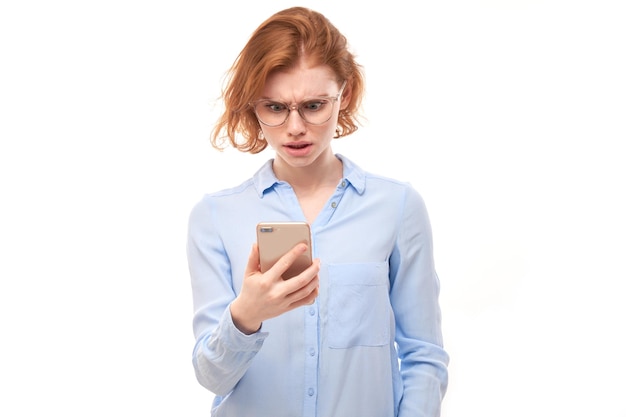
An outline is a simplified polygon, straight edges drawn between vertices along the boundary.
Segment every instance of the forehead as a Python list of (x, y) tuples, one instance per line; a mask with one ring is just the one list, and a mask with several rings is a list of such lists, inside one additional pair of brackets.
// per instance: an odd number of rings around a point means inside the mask
[(328, 66), (322, 65), (313, 67), (299, 66), (289, 70), (272, 73), (267, 79), (264, 87), (262, 91), (262, 98), (268, 98), (285, 101), (298, 101), (308, 97), (325, 96), (331, 96), (337, 94), (338, 84), (336, 76)]

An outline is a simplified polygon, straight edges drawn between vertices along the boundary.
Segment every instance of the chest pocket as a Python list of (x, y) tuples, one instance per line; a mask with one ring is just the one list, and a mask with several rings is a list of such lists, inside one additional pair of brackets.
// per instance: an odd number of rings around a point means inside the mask
[(328, 327), (328, 341), (329, 347), (339, 349), (360, 346), (384, 346), (390, 344), (390, 316), (388, 264), (380, 263), (332, 264), (328, 266), (329, 278)]

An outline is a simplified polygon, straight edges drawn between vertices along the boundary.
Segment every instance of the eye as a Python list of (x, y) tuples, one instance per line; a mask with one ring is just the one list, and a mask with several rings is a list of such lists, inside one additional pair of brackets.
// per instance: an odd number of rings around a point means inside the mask
[(277, 102), (266, 102), (265, 101), (264, 106), (268, 111), (278, 113), (285, 111), (287, 107), (285, 104)]
[(304, 103), (301, 106), (305, 111), (314, 112), (321, 110), (327, 103), (328, 105), (328, 101), (323, 99), (314, 99), (316, 100), (311, 100)]

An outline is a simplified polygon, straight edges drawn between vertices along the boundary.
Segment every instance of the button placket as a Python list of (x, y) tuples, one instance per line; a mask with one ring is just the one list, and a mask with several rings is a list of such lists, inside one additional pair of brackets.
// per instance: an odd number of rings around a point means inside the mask
[(307, 308), (305, 315), (305, 349), (303, 353), (305, 354), (305, 376), (304, 380), (305, 384), (305, 417), (316, 415), (316, 401), (318, 378), (318, 353), (317, 349), (318, 343), (318, 333), (317, 329), (318, 321), (318, 306), (317, 302)]

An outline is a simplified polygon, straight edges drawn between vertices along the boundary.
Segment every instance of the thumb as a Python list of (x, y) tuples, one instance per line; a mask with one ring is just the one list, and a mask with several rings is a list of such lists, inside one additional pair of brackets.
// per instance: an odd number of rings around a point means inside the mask
[(249, 276), (258, 272), (260, 272), (260, 261), (258, 247), (257, 242), (253, 243), (251, 251), (249, 255), (248, 262), (246, 267), (245, 276)]

